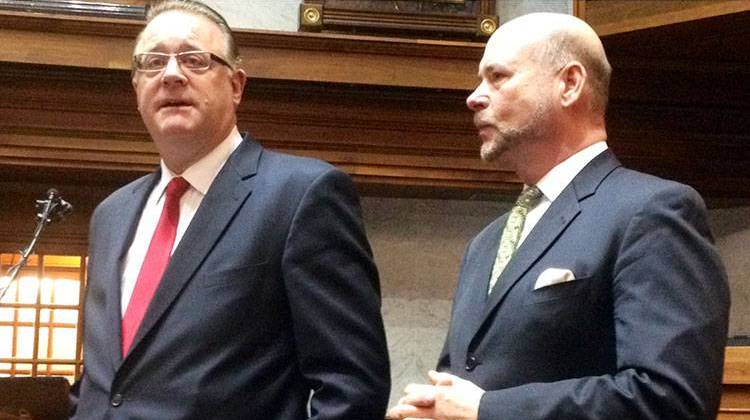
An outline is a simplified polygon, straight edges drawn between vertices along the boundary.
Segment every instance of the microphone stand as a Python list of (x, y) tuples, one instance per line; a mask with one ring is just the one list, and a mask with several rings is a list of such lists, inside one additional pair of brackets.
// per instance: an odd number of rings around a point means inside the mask
[(19, 251), (21, 255), (20, 261), (11, 267), (7, 272), (8, 280), (2, 285), (0, 285), (0, 302), (7, 291), (20, 272), (25, 266), (29, 257), (32, 253), (45, 227), (52, 222), (62, 220), (65, 215), (69, 214), (72, 210), (72, 205), (61, 198), (57, 190), (51, 189), (48, 190), (46, 199), (36, 200), (36, 209), (41, 212), (37, 214), (37, 225), (32, 239), (28, 246)]

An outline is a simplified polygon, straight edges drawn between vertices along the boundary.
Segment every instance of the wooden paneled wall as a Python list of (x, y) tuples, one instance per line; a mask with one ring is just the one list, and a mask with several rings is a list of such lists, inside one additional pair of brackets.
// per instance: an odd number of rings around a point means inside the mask
[[(481, 43), (265, 31), (237, 31), (237, 38), (250, 79), (239, 114), (240, 130), (248, 130), (267, 147), (326, 159), (350, 172), (365, 194), (467, 198), (513, 195), (521, 186), (506, 164), (488, 165), (478, 159), (478, 141), (464, 100), (476, 83), (476, 68), (484, 48)], [(143, 22), (120, 19), (89, 18), (1, 11), (0, 15), (0, 67), (0, 193), (7, 198), (18, 192), (41, 194), (52, 184), (71, 195), (79, 195), (82, 203), (92, 203), (120, 185), (152, 169), (159, 160), (136, 111), (129, 72), (132, 43)], [(710, 13), (708, 18), (663, 26), (646, 24), (638, 11), (627, 12), (627, 25), (613, 29), (614, 15), (601, 10), (604, 4), (621, 8), (629, 2), (577, 1), (578, 6), (601, 32), (614, 68), (609, 116), (609, 143), (626, 165), (694, 185), (710, 201), (731, 199), (731, 203), (746, 204), (750, 198), (750, 118), (750, 66), (746, 65), (750, 51), (743, 41), (750, 30), (750, 13), (741, 11), (723, 15), (707, 2), (695, 2)], [(22, 224), (0, 226), (0, 241), (8, 241)], [(3, 199), (6, 211), (15, 211), (14, 203)], [(725, 9), (738, 2), (720, 1)], [(25, 209), (9, 219), (25, 217)]]
[[(392, 88), (339, 84), (250, 79), (238, 115), (240, 128), (248, 131), (267, 147), (291, 153), (317, 157), (336, 164), (352, 175), (363, 193), (417, 196), (475, 197), (481, 194), (513, 193), (518, 185), (514, 174), (483, 164), (478, 158), (477, 143), (469, 112), (464, 109), (464, 91), (440, 91), (418, 88)], [(138, 114), (128, 71), (21, 64), (9, 64), (0, 69), (0, 112), (3, 116), (0, 132), (0, 193), (15, 200), (0, 202), (0, 214), (7, 215), (6, 220), (20, 221), (33, 214), (33, 200), (55, 185), (77, 208), (72, 221), (60, 226), (62, 236), (75, 233), (76, 243), (85, 243), (87, 218), (96, 203), (117, 187), (155, 168), (159, 159)], [(11, 242), (25, 237), (33, 228), (24, 223), (2, 223), (0, 227), (0, 241)], [(48, 242), (55, 242), (60, 238), (52, 235)]]
[(750, 1), (722, 0), (678, 1), (579, 0), (580, 13), (602, 37), (613, 67), (612, 102), (608, 124), (611, 137), (620, 146), (621, 156), (635, 168), (685, 182), (695, 187), (710, 199), (749, 197), (750, 155), (747, 146), (750, 138), (750, 56)]
[(727, 348), (725, 359), (724, 384), (718, 420), (746, 420), (750, 419), (750, 347), (740, 346)]
[(750, 10), (750, 4), (745, 0), (590, 0), (574, 0), (576, 4), (576, 15), (585, 20), (594, 27), (599, 35), (603, 36), (639, 30), (664, 26), (708, 18), (733, 14)]

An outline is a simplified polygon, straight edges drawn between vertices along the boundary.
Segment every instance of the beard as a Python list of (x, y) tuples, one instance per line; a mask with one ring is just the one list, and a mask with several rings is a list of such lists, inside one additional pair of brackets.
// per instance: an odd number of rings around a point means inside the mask
[(535, 109), (533, 114), (524, 126), (518, 127), (510, 127), (504, 124), (498, 124), (495, 128), (494, 136), (481, 144), (480, 151), (480, 158), (488, 163), (498, 159), (509, 150), (513, 149), (520, 143), (535, 142), (545, 138), (552, 128), (548, 123), (548, 119), (550, 107), (547, 103), (540, 102)]

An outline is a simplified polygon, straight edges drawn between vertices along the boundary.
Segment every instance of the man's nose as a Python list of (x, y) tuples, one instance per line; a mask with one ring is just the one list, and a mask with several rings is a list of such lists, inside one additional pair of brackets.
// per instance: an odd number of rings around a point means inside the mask
[(475, 112), (480, 111), (488, 107), (489, 103), (489, 98), (486, 93), (482, 90), (480, 85), (467, 97), (466, 101), (467, 107), (471, 110)]
[(171, 56), (164, 70), (162, 75), (162, 79), (163, 83), (167, 84), (174, 83), (184, 83), (187, 79), (175, 56)]
[(466, 105), (471, 110), (475, 112), (480, 111), (486, 108), (490, 105), (490, 98), (487, 94), (487, 90), (483, 81), (477, 87), (466, 100)]

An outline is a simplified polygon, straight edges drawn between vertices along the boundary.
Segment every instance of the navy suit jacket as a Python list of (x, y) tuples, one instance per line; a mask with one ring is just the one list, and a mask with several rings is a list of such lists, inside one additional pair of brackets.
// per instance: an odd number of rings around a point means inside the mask
[[(623, 168), (610, 151), (605, 151), (588, 164), (556, 199), (519, 248), (488, 298), (486, 291), (506, 215), (491, 224), (469, 243), (463, 261), (447, 339), (437, 368), (467, 378), (487, 391), (480, 402), (479, 419), (715, 419), (719, 403), (728, 320), (729, 298), (727, 278), (707, 224), (705, 207), (699, 195), (687, 186)], [(571, 270), (576, 280), (534, 289), (540, 274), (551, 268)]]
[(145, 202), (160, 175), (154, 172), (116, 191), (96, 208), (91, 222), (87, 293), (85, 304), (84, 373), (80, 385), (75, 419), (306, 419), (308, 400), (313, 419), (383, 419), (390, 387), (388, 356), (381, 315), (378, 277), (361, 219), (358, 197), (349, 176), (321, 161), (269, 152), (247, 137), (229, 158), (211, 186), (174, 253), (126, 358), (120, 356), (120, 281), (123, 262)]

